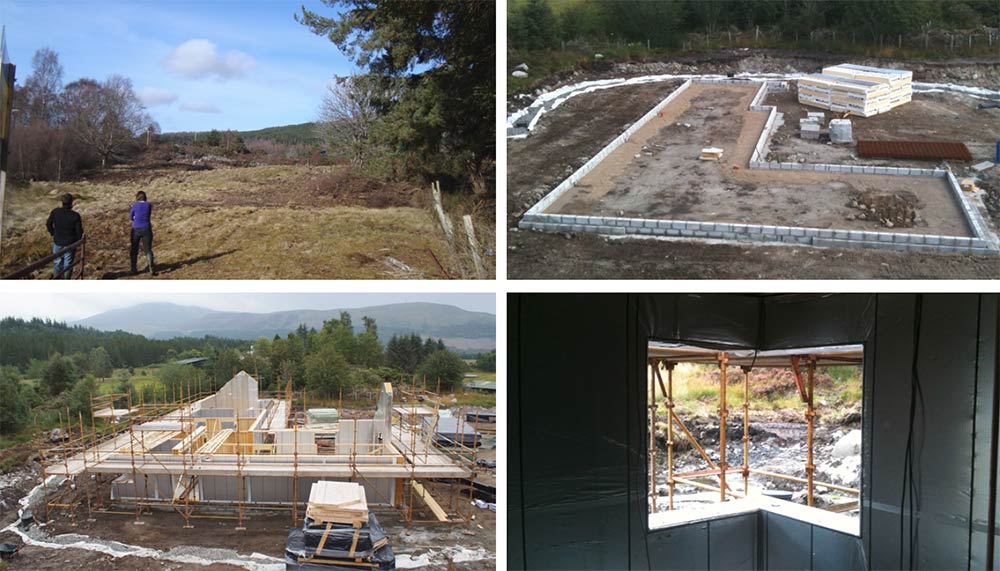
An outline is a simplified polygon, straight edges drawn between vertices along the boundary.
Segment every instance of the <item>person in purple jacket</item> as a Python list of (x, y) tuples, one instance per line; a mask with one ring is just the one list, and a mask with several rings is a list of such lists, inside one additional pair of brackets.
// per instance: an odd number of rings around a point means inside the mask
[(131, 242), (130, 251), (131, 275), (137, 274), (137, 260), (139, 248), (141, 241), (148, 263), (148, 270), (151, 275), (156, 275), (154, 267), (154, 257), (152, 248), (153, 234), (150, 218), (152, 206), (148, 201), (144, 190), (136, 193), (136, 202), (131, 205), (130, 213), (131, 227)]

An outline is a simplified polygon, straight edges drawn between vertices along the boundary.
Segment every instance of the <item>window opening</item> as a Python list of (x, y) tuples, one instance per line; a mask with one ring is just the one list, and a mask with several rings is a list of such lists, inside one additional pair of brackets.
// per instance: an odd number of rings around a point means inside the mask
[(710, 516), (720, 503), (749, 497), (783, 500), (856, 519), (859, 512), (860, 490), (861, 414), (863, 346), (853, 345), (767, 351), (713, 349), (680, 344), (651, 341), (648, 345), (647, 388), (649, 432), (649, 514), (684, 510), (694, 518)]

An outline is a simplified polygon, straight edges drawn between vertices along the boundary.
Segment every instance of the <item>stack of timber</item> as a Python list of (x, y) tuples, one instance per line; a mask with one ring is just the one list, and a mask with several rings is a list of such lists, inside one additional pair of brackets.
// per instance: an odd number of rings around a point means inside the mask
[(320, 523), (333, 523), (358, 524), (367, 522), (369, 516), (365, 492), (363, 487), (357, 483), (321, 481), (312, 484), (306, 516)]
[(822, 73), (810, 75), (800, 78), (798, 82), (798, 99), (800, 103), (839, 112), (847, 112), (855, 116), (869, 117), (889, 110), (910, 101), (912, 96), (912, 71), (879, 68), (850, 64), (841, 64), (823, 68)]
[(395, 557), (386, 534), (374, 514), (369, 514), (363, 488), (355, 483), (322, 481), (313, 484), (303, 527), (290, 529), (287, 539), (285, 557), (286, 569), (296, 571), (341, 570), (386, 570), (395, 569)]

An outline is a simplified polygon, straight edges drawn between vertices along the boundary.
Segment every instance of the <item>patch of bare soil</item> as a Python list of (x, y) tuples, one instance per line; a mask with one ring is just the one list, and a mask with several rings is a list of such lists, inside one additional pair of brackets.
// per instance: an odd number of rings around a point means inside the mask
[(526, 210), (546, 194), (562, 180), (573, 172), (676, 88), (680, 81), (611, 89), (573, 98), (549, 113), (529, 138), (508, 141), (508, 225), (514, 226)]
[(616, 239), (592, 235), (552, 234), (511, 229), (508, 235), (508, 276), (512, 279), (993, 279), (1000, 279), (1000, 262), (996, 257), (918, 252), (897, 252), (854, 249), (813, 248), (791, 246), (744, 245), (647, 239)]
[[(53, 509), (45, 532), (50, 535), (79, 534), (97, 539), (156, 549), (165, 552), (177, 549), (190, 551), (195, 554), (215, 549), (233, 550), (244, 555), (258, 553), (282, 559), (288, 530), (293, 524), (289, 513), (247, 512), (243, 522), (245, 530), (237, 530), (236, 519), (196, 518), (191, 520), (192, 528), (185, 528), (183, 516), (168, 510), (144, 511), (137, 525), (135, 515), (102, 512), (96, 504), (92, 515), (81, 501), (71, 518), (65, 509)], [(496, 513), (466, 505), (465, 499), (457, 498), (450, 504), (444, 490), (431, 483), (428, 488), (449, 512), (471, 516), (468, 521), (442, 524), (423, 522), (434, 519), (433, 514), (417, 501), (414, 506), (413, 523), (407, 524), (399, 512), (386, 508), (373, 508), (388, 535), (396, 555), (416, 559), (428, 554), (429, 563), (418, 568), (427, 571), (449, 571), (453, 568), (447, 561), (447, 547), (460, 547), (466, 550), (482, 550), (496, 554)], [(145, 570), (152, 569), (188, 569), (193, 567), (146, 558), (126, 557), (116, 559), (78, 549), (55, 550), (29, 546), (18, 553), (11, 569), (65, 569), (64, 565), (77, 563), (98, 565), (97, 569)], [(482, 571), (495, 568), (495, 558), (461, 563), (463, 569)], [(106, 482), (94, 494), (106, 504), (110, 491)], [(22, 543), (16, 534), (2, 534), (0, 542)], [(197, 569), (239, 569), (230, 565), (204, 566)], [(36, 519), (43, 520), (44, 508), (35, 507)], [(5, 524), (15, 519), (16, 514), (5, 519)]]

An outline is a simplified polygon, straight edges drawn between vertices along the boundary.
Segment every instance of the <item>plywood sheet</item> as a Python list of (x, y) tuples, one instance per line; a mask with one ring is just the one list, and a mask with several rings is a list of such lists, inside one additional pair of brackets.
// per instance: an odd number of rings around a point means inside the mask
[(311, 488), (306, 514), (310, 518), (319, 523), (332, 523), (355, 524), (363, 523), (368, 521), (368, 510), (366, 497), (364, 489), (361, 485), (351, 482), (341, 482), (321, 481), (313, 484)]

